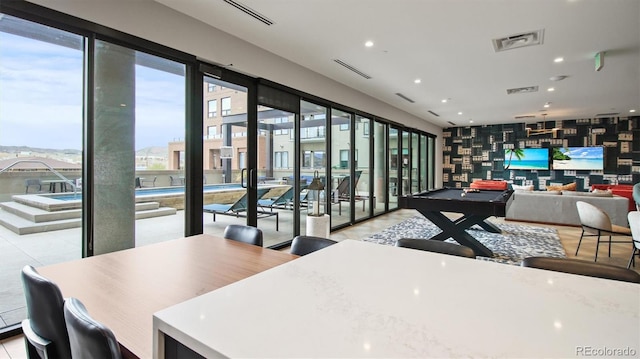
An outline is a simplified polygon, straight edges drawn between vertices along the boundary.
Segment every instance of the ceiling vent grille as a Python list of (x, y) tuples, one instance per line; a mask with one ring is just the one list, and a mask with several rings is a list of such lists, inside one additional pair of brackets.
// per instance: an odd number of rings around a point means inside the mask
[(499, 52), (508, 50), (513, 49), (543, 44), (544, 30), (540, 30), (517, 34), (501, 38), (493, 39), (492, 41), (495, 52)]
[(436, 113), (430, 110), (428, 110), (429, 113), (437, 117), (440, 117), (439, 114)]
[(456, 124), (455, 123), (451, 121), (446, 121), (451, 125), (456, 126)]
[(400, 93), (396, 93), (396, 95), (405, 100), (411, 103), (415, 103), (415, 101), (411, 99)]
[(249, 7), (234, 0), (222, 0), (226, 3), (245, 13), (250, 16), (259, 21), (269, 26), (273, 25), (275, 23), (265, 16), (250, 8)]
[(370, 79), (373, 78), (362, 71), (347, 63), (339, 59), (334, 59), (333, 61), (342, 66), (359, 75), (367, 79)]
[(595, 117), (613, 117), (618, 116), (621, 114), (618, 112), (614, 113), (604, 113), (596, 114)]
[(530, 86), (526, 87), (516, 88), (508, 89), (506, 90), (508, 95), (513, 94), (530, 93), (537, 92), (538, 90), (538, 86)]
[(535, 115), (522, 115), (520, 116), (516, 116), (513, 118), (518, 119), (532, 119), (536, 117)]

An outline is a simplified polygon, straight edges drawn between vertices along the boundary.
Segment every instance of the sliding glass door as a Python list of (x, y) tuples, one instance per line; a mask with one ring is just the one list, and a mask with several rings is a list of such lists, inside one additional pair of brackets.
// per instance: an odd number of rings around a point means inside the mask
[(185, 201), (184, 180), (184, 150), (177, 149), (172, 145), (185, 137), (185, 65), (103, 40), (96, 40), (94, 47), (95, 56), (93, 74), (93, 121), (89, 131), (89, 145), (94, 157), (90, 183), (93, 187), (92, 200), (92, 229), (89, 236), (88, 255), (105, 253), (164, 240), (178, 238), (184, 235), (184, 219), (183, 210)]
[[(0, 13), (0, 316), (0, 328), (18, 325), (27, 316), (20, 272), (25, 265), (42, 266), (82, 258), (82, 236), (83, 198), (81, 181), (83, 162), (83, 74), (85, 54), (84, 50), (85, 37)], [(53, 200), (67, 207), (58, 211), (45, 210)]]
[(248, 212), (250, 204), (248, 198), (249, 178), (248, 161), (249, 153), (248, 146), (250, 135), (248, 129), (248, 95), (245, 87), (205, 75), (203, 86), (203, 217), (203, 229), (204, 233), (220, 236), (229, 224), (248, 225)]
[(341, 225), (351, 223), (353, 183), (358, 184), (362, 171), (358, 170), (355, 174), (355, 179), (351, 177), (352, 160), (351, 153), (353, 147), (351, 143), (352, 114), (347, 112), (331, 108), (331, 177), (330, 181), (331, 199), (330, 211), (332, 228)]
[(367, 118), (358, 115), (355, 119), (355, 146), (354, 150), (355, 158), (354, 166), (355, 170), (354, 192), (353, 201), (355, 217), (356, 221), (371, 217), (371, 189), (370, 168), (372, 161), (370, 148), (371, 134), (371, 120)]

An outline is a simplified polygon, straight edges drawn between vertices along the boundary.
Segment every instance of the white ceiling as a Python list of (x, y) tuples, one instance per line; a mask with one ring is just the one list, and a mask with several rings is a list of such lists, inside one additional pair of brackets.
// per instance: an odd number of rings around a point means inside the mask
[[(459, 126), (542, 121), (544, 112), (547, 120), (592, 118), (604, 113), (620, 113), (614, 116), (640, 115), (640, 0), (238, 0), (244, 5), (272, 20), (275, 24), (267, 26), (221, 0), (155, 0), (163, 4), (344, 84), (442, 127)], [(513, 49), (498, 53), (494, 51), (492, 39), (543, 29), (544, 33), (543, 45)], [(539, 85), (538, 92), (507, 95), (506, 89)], [(333, 59), (340, 59), (372, 77), (368, 80), (335, 63)], [(605, 50), (604, 67), (596, 73), (594, 55)], [(554, 82), (550, 78), (559, 75), (568, 76), (564, 81)], [(416, 102), (410, 104), (395, 94), (400, 93)], [(514, 119), (524, 115), (536, 115), (534, 119)], [(375, 43), (370, 49), (363, 45), (368, 39)], [(564, 62), (554, 63), (556, 57), (564, 57)], [(420, 84), (413, 83), (416, 78), (423, 80)], [(542, 107), (550, 101), (550, 108)], [(554, 86), (555, 92), (546, 91)]]

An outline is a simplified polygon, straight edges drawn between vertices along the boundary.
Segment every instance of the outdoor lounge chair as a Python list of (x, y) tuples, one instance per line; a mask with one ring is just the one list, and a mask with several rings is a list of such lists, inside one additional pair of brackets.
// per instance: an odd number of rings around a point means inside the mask
[(284, 192), (277, 197), (267, 198), (258, 198), (258, 205), (264, 209), (269, 208), (272, 213), (274, 208), (285, 208), (285, 209), (293, 207), (293, 203), (294, 187), (290, 187)]
[[(233, 203), (229, 204), (209, 204), (203, 206), (203, 211), (207, 213), (212, 213), (214, 223), (216, 219), (216, 215), (227, 215), (246, 218), (247, 202), (248, 193), (244, 193), (240, 198)], [(261, 210), (257, 210), (257, 219), (273, 216), (276, 216), (276, 230), (279, 230), (279, 221), (278, 212), (270, 212)], [(258, 188), (257, 191), (258, 198), (260, 198), (266, 194), (269, 190), (269, 188)]]
[[(340, 182), (336, 189), (337, 196), (333, 198), (333, 203), (337, 203), (339, 208), (339, 215), (341, 215), (341, 202), (350, 202), (350, 176), (345, 176)], [(356, 195), (354, 198), (355, 201), (363, 201), (363, 211), (367, 210), (366, 209), (366, 201), (368, 198), (368, 196), (360, 196)], [(355, 182), (354, 186), (357, 186), (360, 177), (363, 171), (355, 171)]]

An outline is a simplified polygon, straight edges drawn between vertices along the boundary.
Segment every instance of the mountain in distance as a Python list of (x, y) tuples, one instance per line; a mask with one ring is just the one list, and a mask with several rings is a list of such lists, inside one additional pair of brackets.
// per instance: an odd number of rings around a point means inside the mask
[(147, 147), (137, 150), (136, 151), (136, 157), (156, 157), (167, 158), (168, 156), (168, 149), (167, 147), (155, 146), (149, 146), (151, 147)]

